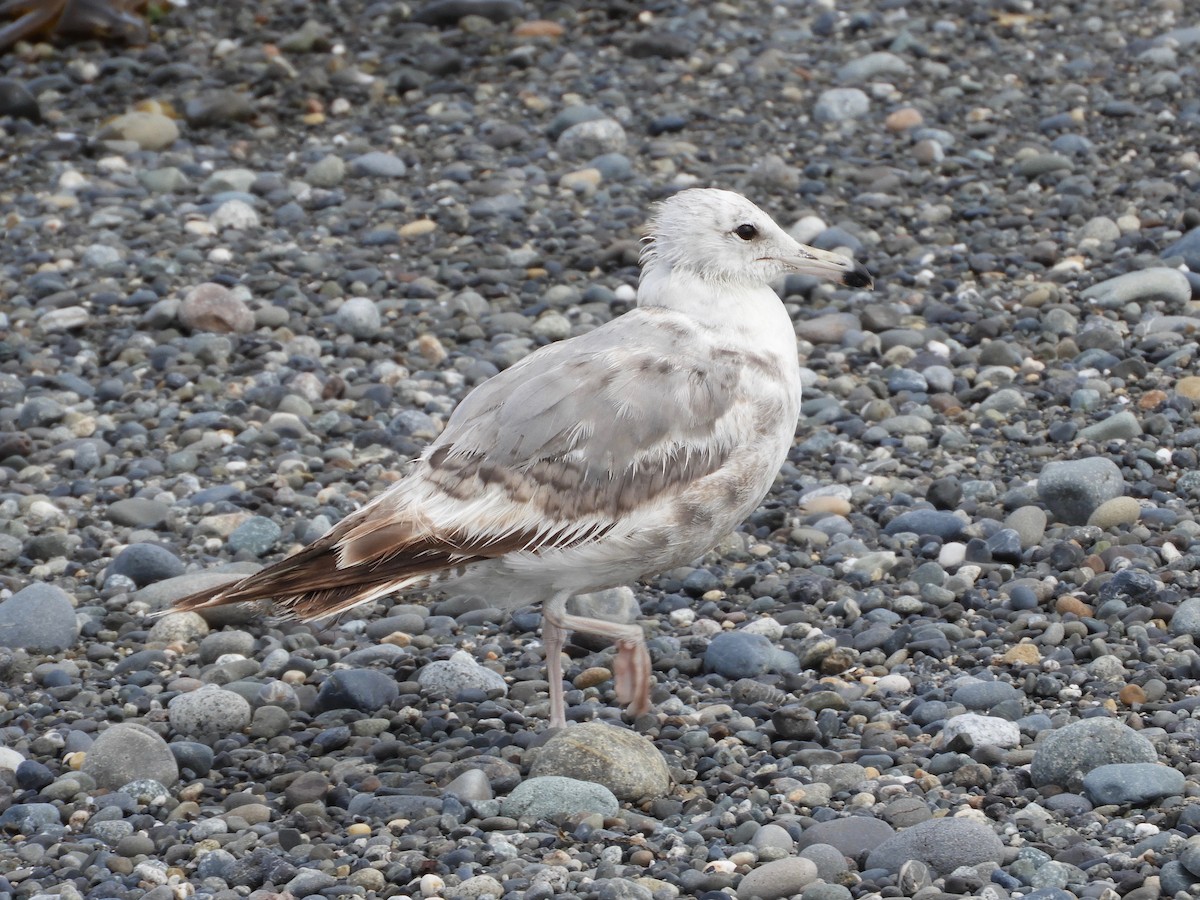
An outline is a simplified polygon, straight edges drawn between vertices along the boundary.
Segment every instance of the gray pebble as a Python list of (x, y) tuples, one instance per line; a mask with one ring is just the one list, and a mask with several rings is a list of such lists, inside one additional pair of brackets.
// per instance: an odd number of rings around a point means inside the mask
[(372, 151), (351, 159), (349, 166), (351, 173), (357, 176), (369, 176), (389, 178), (400, 178), (407, 174), (407, 165), (398, 157), (393, 154), (381, 151)]
[(556, 149), (567, 159), (588, 159), (608, 153), (619, 153), (624, 151), (627, 140), (624, 127), (618, 122), (610, 117), (579, 122), (565, 129), (556, 139)]
[(502, 814), (514, 818), (559, 818), (582, 813), (595, 813), (606, 816), (615, 815), (619, 809), (619, 802), (609, 789), (600, 784), (561, 776), (549, 775), (529, 778), (516, 787), (501, 803)]
[(139, 587), (183, 574), (184, 566), (181, 560), (169, 549), (159, 544), (136, 543), (128, 546), (118, 554), (106, 571), (106, 577), (113, 575), (126, 575)]
[(237, 693), (210, 684), (197, 690), (179, 694), (169, 702), (169, 720), (173, 729), (181, 735), (199, 737), (225, 736), (242, 730), (250, 724), (252, 713), (250, 703)]
[(857, 88), (833, 88), (825, 91), (819, 96), (813, 110), (813, 118), (820, 123), (835, 123), (864, 116), (870, 111), (870, 101), (867, 95)]
[(742, 631), (733, 631), (716, 635), (710, 642), (704, 654), (704, 669), (730, 679), (757, 677), (768, 671), (794, 671), (800, 666), (794, 654), (779, 649), (764, 635)]
[(488, 694), (497, 693), (501, 695), (507, 694), (507, 686), (502, 675), (478, 663), (473, 656), (464, 651), (457, 651), (447, 660), (436, 660), (425, 665), (417, 674), (417, 681), (426, 695), (436, 698), (452, 699), (463, 691), (478, 691)]
[(375, 302), (366, 297), (352, 297), (340, 305), (335, 315), (336, 326), (342, 331), (358, 339), (370, 339), (379, 334), (382, 321), (381, 314)]
[(818, 822), (804, 829), (796, 845), (802, 849), (814, 844), (828, 844), (834, 846), (845, 856), (854, 859), (864, 852), (873, 848), (889, 839), (897, 833), (893, 827), (884, 821), (870, 816), (856, 816), (849, 818), (834, 819)]
[(74, 645), (79, 635), (79, 628), (75, 608), (67, 594), (60, 588), (51, 584), (35, 583), (27, 586), (0, 603), (0, 647), (20, 648), (37, 653), (62, 651)]
[(170, 507), (159, 501), (145, 498), (135, 497), (116, 501), (107, 507), (108, 518), (115, 524), (136, 528), (152, 529), (162, 525), (169, 519), (171, 512)]
[(241, 523), (229, 535), (226, 541), (233, 552), (244, 552), (256, 557), (263, 556), (274, 548), (282, 534), (282, 529), (274, 520), (259, 516), (254, 516)]
[(1038, 495), (1058, 522), (1074, 525), (1085, 524), (1093, 512), (1104, 502), (1124, 494), (1125, 484), (1120, 468), (1111, 460), (1102, 456), (1046, 463), (1037, 480)]
[(382, 671), (371, 669), (343, 669), (331, 673), (322, 683), (318, 693), (317, 704), (320, 710), (354, 709), (369, 713), (385, 710), (400, 693), (395, 680)]

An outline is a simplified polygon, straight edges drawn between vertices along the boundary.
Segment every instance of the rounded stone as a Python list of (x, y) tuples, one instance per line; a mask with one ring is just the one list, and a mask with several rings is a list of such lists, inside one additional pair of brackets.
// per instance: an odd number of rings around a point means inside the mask
[(814, 107), (813, 114), (815, 121), (822, 123), (834, 123), (849, 119), (860, 118), (870, 111), (870, 100), (867, 94), (857, 88), (834, 88), (822, 92)]
[(1100, 456), (1082, 459), (1050, 462), (1042, 469), (1037, 482), (1038, 495), (1058, 521), (1070, 525), (1083, 525), (1104, 502), (1124, 494), (1125, 484), (1120, 468), (1111, 460)]
[(464, 651), (457, 651), (447, 660), (436, 660), (425, 665), (417, 674), (417, 682), (428, 697), (451, 699), (466, 690), (479, 691), (488, 694), (496, 692), (504, 696), (507, 692), (507, 686), (502, 675), (478, 663), (473, 656)]
[(808, 885), (818, 879), (818, 872), (816, 864), (807, 858), (797, 856), (773, 861), (757, 867), (747, 874), (738, 885), (736, 897), (740, 900), (780, 900), (798, 894)]
[(366, 297), (352, 297), (343, 302), (335, 314), (335, 323), (339, 329), (357, 339), (363, 340), (375, 337), (380, 331), (382, 319), (379, 309), (374, 301)]
[(95, 780), (97, 786), (114, 791), (137, 779), (151, 779), (169, 787), (179, 780), (179, 769), (175, 757), (165, 740), (156, 732), (141, 724), (125, 722), (112, 725), (99, 735), (86, 754), (81, 772)]
[(879, 846), (897, 834), (896, 830), (885, 821), (869, 816), (855, 816), (822, 821), (805, 828), (797, 842), (797, 847), (801, 850), (815, 844), (828, 844), (835, 847), (847, 857), (854, 859), (864, 852)]
[(1087, 524), (1107, 530), (1116, 526), (1133, 524), (1140, 517), (1141, 509), (1139, 502), (1133, 497), (1120, 496), (1106, 501), (1094, 510), (1088, 519)]
[(387, 709), (400, 693), (395, 679), (382, 672), (372, 669), (346, 669), (333, 672), (322, 683), (317, 695), (317, 705), (320, 710), (351, 709), (372, 713)]
[(616, 797), (607, 787), (594, 782), (553, 775), (531, 777), (516, 787), (501, 803), (501, 814), (515, 818), (559, 818), (584, 813), (593, 813), (605, 816), (615, 815), (620, 807)]
[(251, 723), (252, 709), (248, 701), (239, 694), (211, 685), (207, 685), (197, 690), (180, 694), (170, 701), (169, 708), (169, 720), (172, 727), (179, 734), (191, 737), (216, 738), (239, 732)]
[(127, 576), (139, 587), (184, 574), (184, 564), (172, 551), (161, 545), (149, 543), (137, 543), (128, 546), (118, 554), (106, 571), (105, 578), (117, 574)]
[(179, 128), (171, 118), (158, 112), (146, 111), (135, 111), (120, 115), (108, 122), (98, 135), (101, 140), (121, 140), (135, 143), (141, 150), (156, 151), (165, 149), (179, 138)]
[(221, 333), (249, 333), (255, 329), (254, 314), (245, 303), (224, 286), (213, 283), (203, 283), (191, 289), (180, 303), (177, 314), (181, 324), (193, 331)]
[(1083, 779), (1083, 791), (1096, 806), (1111, 804), (1130, 804), (1136, 806), (1146, 806), (1164, 797), (1183, 794), (1185, 787), (1185, 775), (1175, 768), (1155, 763), (1119, 763), (1099, 766), (1087, 773)]
[(64, 650), (74, 645), (79, 635), (79, 627), (74, 606), (66, 593), (55, 585), (34, 582), (0, 603), (0, 647), (21, 648), (34, 653), (51, 653)]
[(1093, 718), (1074, 722), (1046, 734), (1036, 745), (1030, 771), (1032, 782), (1035, 787), (1052, 785), (1077, 794), (1082, 791), (1087, 773), (1103, 765), (1118, 763), (1157, 763), (1157, 755), (1150, 741), (1124, 724), (1108, 718)]
[(1012, 748), (1020, 746), (1020, 730), (1016, 723), (999, 717), (982, 715), (974, 713), (967, 713), (949, 718), (941, 733), (941, 745), (947, 746), (960, 736), (968, 738), (973, 746), (993, 746), (1005, 748)]
[(619, 122), (610, 118), (601, 118), (576, 123), (562, 132), (556, 140), (556, 147), (563, 156), (570, 159), (588, 159), (605, 154), (624, 151), (627, 141), (625, 130)]
[(556, 775), (602, 784), (620, 799), (635, 802), (666, 796), (671, 786), (670, 773), (661, 753), (648, 738), (631, 731), (594, 722), (570, 726), (554, 735), (541, 749), (531, 769), (532, 776)]
[(718, 634), (712, 639), (704, 655), (704, 667), (706, 671), (713, 672), (729, 679), (754, 678), (770, 670), (793, 671), (800, 667), (794, 654), (779, 649), (765, 636), (746, 631), (734, 631)]

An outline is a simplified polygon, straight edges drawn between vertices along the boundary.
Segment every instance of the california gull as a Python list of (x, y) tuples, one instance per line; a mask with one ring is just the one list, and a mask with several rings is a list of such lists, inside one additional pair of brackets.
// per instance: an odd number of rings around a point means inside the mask
[(421, 588), (456, 595), (481, 595), (500, 608), (542, 603), (542, 631), (548, 672), (551, 727), (566, 725), (561, 652), (571, 631), (603, 636), (618, 647), (613, 668), (617, 696), (636, 716), (650, 710), (651, 667), (642, 628), (567, 613), (571, 596), (621, 585), (695, 560), (741, 522), (764, 499), (793, 441), (802, 390), (792, 321), (770, 283), (786, 273), (803, 273), (857, 288), (872, 285), (866, 268), (843, 256), (799, 244), (757, 207), (736, 192), (690, 188), (660, 203), (647, 230), (636, 308), (585, 334), (545, 346), (488, 380), (466, 396), (408, 474), (299, 552), (237, 582), (180, 599), (178, 609), (195, 610), (236, 602), (271, 599), (281, 612), (307, 620), (330, 616), (399, 591)]

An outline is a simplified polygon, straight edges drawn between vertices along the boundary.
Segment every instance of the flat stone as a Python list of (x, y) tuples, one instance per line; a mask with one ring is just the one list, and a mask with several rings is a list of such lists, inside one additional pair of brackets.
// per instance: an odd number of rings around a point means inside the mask
[(501, 803), (501, 814), (515, 818), (561, 818), (582, 813), (593, 813), (605, 816), (615, 815), (619, 809), (619, 803), (615, 795), (605, 786), (589, 781), (553, 775), (531, 777), (516, 787)]
[[(1103, 308), (1116, 309), (1128, 303), (1162, 303), (1172, 307), (1182, 307), (1191, 297), (1191, 287), (1184, 273), (1176, 269), (1165, 267), (1156, 267), (1128, 273), (1103, 281), (1084, 290), (1080, 295), (1083, 300), (1089, 301)], [(1163, 254), (1168, 256), (1173, 255), (1169, 250)]]
[(107, 506), (107, 516), (114, 524), (136, 528), (155, 528), (165, 523), (172, 512), (169, 506), (159, 501), (138, 497), (115, 501)]
[(949, 745), (955, 738), (962, 736), (969, 738), (973, 746), (993, 746), (1005, 748), (1020, 747), (1020, 730), (1016, 723), (999, 717), (982, 715), (974, 713), (966, 713), (949, 718), (941, 733), (941, 746)]
[(815, 823), (804, 830), (797, 841), (797, 849), (802, 850), (811, 845), (820, 843), (832, 845), (849, 858), (855, 859), (864, 852), (872, 850), (897, 834), (895, 829), (885, 821), (869, 816), (852, 816)]
[(866, 863), (867, 868), (881, 868), (896, 873), (907, 860), (918, 859), (939, 875), (947, 875), (962, 866), (974, 866), (989, 862), (1000, 863), (1004, 857), (1004, 846), (991, 827), (967, 818), (939, 818), (927, 820), (902, 831), (882, 843), (869, 853)]
[(1146, 806), (1164, 797), (1184, 794), (1185, 775), (1175, 768), (1155, 763), (1119, 763), (1098, 766), (1087, 773), (1083, 779), (1083, 791), (1096, 806), (1112, 804)]
[(738, 885), (736, 897), (740, 900), (781, 900), (799, 893), (808, 885), (817, 880), (818, 872), (816, 864), (810, 860), (798, 856), (773, 861), (757, 867), (747, 874)]

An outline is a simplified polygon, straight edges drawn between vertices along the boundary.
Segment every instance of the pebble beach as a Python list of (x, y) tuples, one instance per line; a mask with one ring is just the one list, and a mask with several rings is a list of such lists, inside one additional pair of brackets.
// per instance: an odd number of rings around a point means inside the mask
[[(1179, 900), (1200, 894), (1200, 235), (1198, 22), (1181, 0), (737, 2), (444, 0), (190, 4), (151, 12), (147, 42), (22, 42), (0, 56), (0, 898), (596, 900), (950, 900)], [(312, 625), (246, 606), (172, 615), (173, 600), (288, 555), (393, 482), (473, 387), (545, 344), (587, 332), (635, 304), (641, 229), (654, 202), (692, 185), (743, 192), (800, 241), (853, 256), (876, 276), (872, 293), (790, 276), (777, 289), (795, 324), (805, 395), (793, 450), (764, 505), (707, 556), (641, 584), (575, 599), (579, 613), (645, 624), (654, 673), (652, 712), (628, 722), (614, 698), (611, 647), (578, 637), (567, 646), (568, 728), (551, 733), (537, 608), (501, 613), (482, 598), (399, 595)]]

